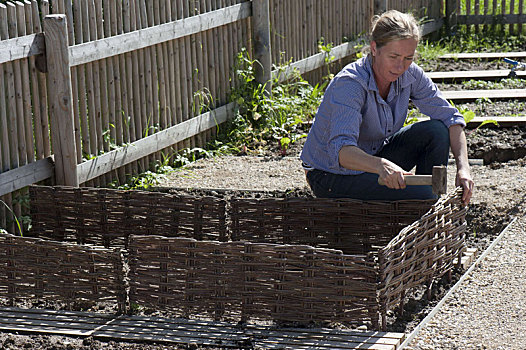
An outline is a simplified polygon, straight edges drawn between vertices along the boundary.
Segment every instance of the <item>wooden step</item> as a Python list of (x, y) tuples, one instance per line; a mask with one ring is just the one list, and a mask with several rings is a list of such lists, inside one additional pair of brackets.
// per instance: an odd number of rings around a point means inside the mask
[(445, 54), (438, 57), (444, 59), (490, 59), (513, 58), (526, 58), (526, 52), (498, 52), (494, 53), (459, 53)]
[(526, 89), (496, 89), (494, 90), (472, 90), (450, 91), (442, 91), (444, 97), (448, 100), (474, 100), (482, 98), (493, 99), (526, 99)]
[[(443, 81), (453, 81), (458, 80), (462, 81), (471, 79), (478, 80), (488, 80), (506, 78), (509, 76), (510, 70), (491, 70), (469, 71), (461, 71), (439, 72), (427, 72), (426, 75), (436, 82)], [(522, 70), (518, 70), (516, 73), (518, 78), (526, 77), (526, 71)]]
[[(497, 117), (499, 116), (491, 117), (492, 116), (484, 117), (476, 117), (471, 120), (467, 123), (467, 128), (474, 128), (480, 126), (484, 122), (490, 121), (494, 121), (498, 123), (500, 128), (502, 127), (526, 126), (526, 115), (521, 116), (507, 117)], [(419, 122), (428, 120), (431, 118), (423, 116), (425, 117), (416, 118)], [(493, 124), (486, 123), (486, 125), (492, 126)]]
[(360, 349), (397, 350), (405, 337), (405, 333), (327, 329), (329, 328), (278, 328), (271, 326), (247, 325), (242, 327), (232, 323), (172, 318), (115, 315), (82, 312), (33, 309), (25, 309), (4, 307), (0, 309), (0, 330), (6, 332), (17, 332), (87, 337), (103, 340), (154, 342), (203, 346), (219, 346), (223, 348), (238, 348), (242, 345), (252, 348), (277, 349), (289, 348), (300, 349)]

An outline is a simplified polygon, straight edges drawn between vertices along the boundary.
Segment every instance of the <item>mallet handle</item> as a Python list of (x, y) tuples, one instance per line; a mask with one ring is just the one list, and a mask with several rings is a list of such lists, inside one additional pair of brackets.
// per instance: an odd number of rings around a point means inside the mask
[[(404, 178), (406, 185), (432, 185), (432, 175), (404, 175)], [(381, 185), (385, 185), (384, 181), (382, 181), (379, 177), (377, 182)]]

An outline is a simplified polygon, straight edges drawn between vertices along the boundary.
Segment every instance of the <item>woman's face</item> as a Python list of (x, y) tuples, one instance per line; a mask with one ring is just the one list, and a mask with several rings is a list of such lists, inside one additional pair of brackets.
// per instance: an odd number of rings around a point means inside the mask
[(404, 39), (390, 42), (379, 48), (377, 46), (375, 41), (372, 41), (370, 45), (373, 58), (373, 70), (378, 87), (383, 87), (394, 81), (404, 73), (408, 69), (414, 58), (417, 45), (417, 41), (413, 39)]

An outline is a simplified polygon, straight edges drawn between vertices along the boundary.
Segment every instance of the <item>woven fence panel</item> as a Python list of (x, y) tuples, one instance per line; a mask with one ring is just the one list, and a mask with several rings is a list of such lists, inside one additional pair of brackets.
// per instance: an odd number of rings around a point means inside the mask
[(231, 203), (231, 209), (229, 213), (232, 221), (231, 230), (232, 239), (245, 241), (284, 244), (304, 244), (341, 250), (347, 254), (366, 254), (388, 244), (403, 228), (417, 220), (432, 207), (435, 201), (431, 200), (422, 201), (414, 200), (391, 202), (374, 201), (368, 202), (345, 199), (299, 198), (272, 198), (264, 199), (242, 198), (232, 198)]
[(399, 302), (404, 292), (413, 287), (418, 286), (430, 281), (433, 277), (439, 277), (450, 270), (453, 266), (453, 262), (464, 250), (465, 232), (466, 226), (465, 217), (467, 209), (462, 203), (462, 189), (458, 188), (453, 192), (440, 199), (427, 214), (411, 225), (407, 227), (385, 247), (379, 251), (380, 276), (381, 286), (379, 290), (379, 297), (382, 304), (389, 310)]
[(70, 306), (75, 305), (89, 306), (101, 302), (112, 304), (123, 311), (125, 299), (124, 273), (120, 248), (108, 249), (100, 247), (91, 247), (48, 241), (36, 238), (27, 238), (5, 234), (0, 236), (0, 296), (8, 298), (11, 302), (24, 299), (35, 299), (52, 303), (64, 303)]
[(257, 244), (245, 242), (225, 242), (197, 241), (192, 239), (134, 235), (130, 237), (130, 303), (166, 310), (187, 317), (193, 315), (208, 315), (219, 319), (223, 318), (245, 320), (253, 318), (303, 322), (328, 320), (347, 322), (365, 320), (377, 322), (376, 278), (377, 272), (373, 263), (363, 256), (347, 256), (338, 251), (294, 245)]
[(73, 241), (101, 245), (108, 247), (126, 247), (129, 234), (139, 234), (143, 235), (158, 234), (169, 236), (191, 237), (197, 239), (226, 240), (225, 201), (211, 197), (197, 197), (156, 192), (116, 190), (112, 189), (30, 186), (30, 193), (33, 230), (39, 237), (60, 241)]

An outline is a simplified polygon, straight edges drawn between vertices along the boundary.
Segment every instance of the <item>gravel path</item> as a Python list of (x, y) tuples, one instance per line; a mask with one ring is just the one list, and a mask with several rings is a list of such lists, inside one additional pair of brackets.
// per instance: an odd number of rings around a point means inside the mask
[(433, 319), (420, 332), (406, 349), (420, 350), (429, 349), (526, 349), (526, 266), (526, 215), (511, 225), (497, 245), (471, 273), (457, 290), (453, 293)]

